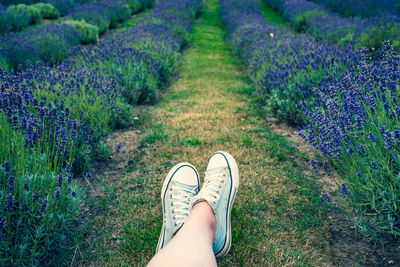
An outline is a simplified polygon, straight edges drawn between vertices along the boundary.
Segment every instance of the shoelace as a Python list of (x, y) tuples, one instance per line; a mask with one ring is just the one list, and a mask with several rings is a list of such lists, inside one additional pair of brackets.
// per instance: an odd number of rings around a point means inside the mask
[(177, 184), (175, 184), (173, 188), (171, 188), (172, 192), (171, 197), (171, 204), (172, 208), (173, 218), (175, 221), (175, 227), (179, 225), (184, 223), (185, 219), (188, 217), (189, 213), (189, 206), (191, 199), (192, 196), (195, 195), (197, 187), (194, 188), (190, 190), (191, 189), (186, 188), (181, 185)]
[(223, 183), (225, 180), (226, 174), (222, 173), (218, 173), (210, 176), (207, 176), (202, 189), (200, 193), (207, 195), (206, 199), (214, 204), (216, 204), (219, 199), (221, 190), (223, 185)]

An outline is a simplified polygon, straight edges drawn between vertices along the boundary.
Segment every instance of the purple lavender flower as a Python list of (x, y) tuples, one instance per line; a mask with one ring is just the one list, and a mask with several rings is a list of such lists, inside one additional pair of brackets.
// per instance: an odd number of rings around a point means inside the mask
[(15, 188), (15, 178), (14, 176), (10, 176), (9, 178), (8, 189), (10, 192), (13, 192)]
[(0, 216), (0, 230), (5, 230), (6, 224), (6, 218), (1, 215)]
[(4, 165), (5, 172), (8, 174), (10, 174), (11, 170), (11, 165), (10, 161), (6, 161)]
[(40, 211), (41, 213), (45, 213), (47, 207), (47, 203), (48, 203), (47, 199), (44, 199), (42, 203)]
[(313, 169), (316, 174), (319, 172), (319, 168), (317, 164), (314, 160), (311, 160), (310, 163), (311, 164)]
[(69, 162), (68, 161), (65, 169), (65, 171), (68, 175), (71, 171), (71, 163)]
[(36, 191), (35, 191), (33, 195), (33, 201), (38, 201), (41, 195), (41, 190), (40, 189)]
[(28, 204), (24, 203), (22, 207), (23, 207), (23, 212), (26, 213), (27, 213), (29, 209)]
[(12, 212), (15, 204), (14, 196), (12, 195), (8, 195), (6, 198), (6, 206), (5, 206), (7, 211), (10, 212)]
[(340, 192), (344, 194), (345, 195), (347, 195), (348, 191), (348, 189), (347, 191), (348, 185), (344, 183), (343, 183), (340, 188)]
[(378, 168), (375, 162), (373, 161), (372, 160), (371, 164), (373, 168), (373, 169), (377, 170)]
[(122, 144), (120, 143), (118, 144), (117, 144), (115, 148), (117, 154), (118, 153), (119, 153), (122, 146)]
[(59, 186), (55, 191), (56, 199), (59, 200), (61, 195), (61, 192)]
[(58, 187), (61, 187), (62, 185), (63, 179), (63, 175), (64, 174), (60, 173), (58, 179)]
[(322, 198), (324, 200), (329, 203), (332, 203), (332, 201), (330, 197), (325, 193), (323, 193)]

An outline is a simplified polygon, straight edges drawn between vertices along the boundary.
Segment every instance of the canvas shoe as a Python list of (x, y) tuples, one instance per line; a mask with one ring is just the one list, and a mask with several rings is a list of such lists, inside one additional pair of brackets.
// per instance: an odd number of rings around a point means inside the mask
[(167, 245), (174, 235), (181, 227), (188, 216), (190, 211), (190, 205), (192, 197), (196, 195), (199, 191), (200, 186), (198, 173), (194, 166), (188, 163), (180, 163), (173, 167), (168, 174), (165, 180), (161, 191), (161, 195), (163, 216), (163, 223), (156, 251), (157, 252)]
[(229, 153), (221, 151), (215, 153), (210, 159), (206, 171), (203, 185), (198, 195), (192, 199), (191, 210), (197, 202), (206, 201), (211, 206), (216, 218), (217, 226), (216, 235), (213, 244), (213, 250), (216, 257), (221, 257), (225, 255), (229, 252), (231, 245), (231, 210), (239, 185), (239, 171), (235, 160)]

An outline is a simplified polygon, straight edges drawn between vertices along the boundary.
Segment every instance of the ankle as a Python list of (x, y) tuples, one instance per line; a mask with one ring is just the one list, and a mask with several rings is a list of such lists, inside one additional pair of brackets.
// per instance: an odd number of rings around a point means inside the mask
[(193, 206), (193, 211), (198, 211), (202, 213), (202, 217), (204, 218), (204, 221), (214, 234), (215, 235), (217, 225), (216, 218), (213, 211), (212, 207), (205, 201), (200, 201)]

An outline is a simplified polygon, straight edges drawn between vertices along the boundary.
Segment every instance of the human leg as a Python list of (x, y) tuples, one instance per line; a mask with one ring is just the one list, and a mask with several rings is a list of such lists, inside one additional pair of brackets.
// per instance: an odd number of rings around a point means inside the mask
[(193, 208), (189, 216), (186, 220), (184, 224), (168, 244), (153, 257), (148, 266), (200, 266), (216, 266), (216, 262), (212, 246), (216, 230), (216, 220), (211, 207), (205, 202), (198, 202)]

